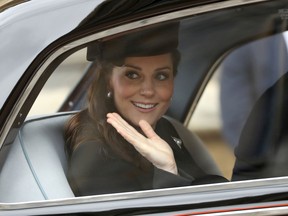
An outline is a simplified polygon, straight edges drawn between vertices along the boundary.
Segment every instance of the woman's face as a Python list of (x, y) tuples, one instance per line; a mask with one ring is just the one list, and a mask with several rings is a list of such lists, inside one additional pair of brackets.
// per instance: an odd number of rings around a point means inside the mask
[(160, 55), (144, 57), (127, 57), (124, 61), (124, 66), (120, 67), (114, 67), (110, 80), (110, 88), (112, 91), (114, 101), (117, 109), (122, 116), (132, 124), (137, 125), (141, 119), (146, 121), (155, 128), (156, 123), (162, 116), (165, 113), (169, 106), (173, 92), (174, 83), (172, 55), (169, 53)]

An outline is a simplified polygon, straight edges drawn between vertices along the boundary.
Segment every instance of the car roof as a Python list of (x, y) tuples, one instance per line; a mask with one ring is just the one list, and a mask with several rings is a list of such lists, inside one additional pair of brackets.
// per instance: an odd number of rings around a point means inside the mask
[[(6, 52), (0, 52), (1, 65), (0, 63), (0, 75), (2, 78), (0, 84), (3, 88), (0, 100), (0, 107), (2, 107), (15, 85), (37, 55), (46, 47), (54, 41), (66, 34), (72, 31), (76, 31), (80, 29), (98, 26), (110, 27), (109, 23), (119, 24), (129, 22), (140, 17), (145, 17), (182, 8), (193, 5), (207, 4), (213, 2), (218, 2), (215, 0), (199, 0), (187, 2), (183, 0), (161, 1), (137, 1), (137, 3), (125, 0), (120, 1), (102, 0), (84, 0), (80, 1), (74, 0), (47, 0), (43, 1), (39, 0), (17, 0), (11, 1), (7, 0), (0, 7), (0, 27), (1, 31), (0, 38), (1, 42), (0, 49)], [(119, 22), (122, 18), (124, 20)]]
[[(98, 0), (89, 1), (87, 0), (82, 1), (72, 0), (47, 0), (43, 1), (35, 0), (23, 1), (19, 4), (3, 9), (5, 6), (0, 7), (0, 32), (1, 30), (0, 38), (1, 42), (0, 47), (0, 57), (1, 61), (0, 68), (0, 74), (1, 78), (0, 82), (1, 90), (0, 107), (2, 107), (8, 96), (20, 78), (38, 54), (46, 47), (55, 40), (71, 31), (102, 1)], [(80, 6), (81, 10), (77, 10)]]

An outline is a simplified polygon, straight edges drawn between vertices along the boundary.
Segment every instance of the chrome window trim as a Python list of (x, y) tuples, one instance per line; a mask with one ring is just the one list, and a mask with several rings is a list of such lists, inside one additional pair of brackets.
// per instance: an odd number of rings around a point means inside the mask
[[(0, 216), (1, 214), (1, 210), (17, 210), (30, 209), (42, 207), (55, 207), (68, 206), (73, 208), (73, 205), (88, 204), (91, 208), (99, 210), (106, 211), (111, 207), (111, 202), (113, 202), (113, 208), (136, 208), (144, 205), (149, 207), (158, 206), (163, 206), (163, 199), (165, 199), (165, 206), (171, 206), (179, 204), (188, 204), (199, 203), (203, 200), (203, 202), (219, 201), (219, 196), (223, 201), (223, 193), (225, 191), (226, 199), (230, 200), (235, 197), (235, 199), (251, 195), (252, 194), (246, 193), (253, 190), (253, 196), (261, 195), (265, 192), (266, 195), (268, 191), (272, 193), (283, 192), (283, 188), (288, 194), (288, 177), (280, 177), (276, 178), (273, 178), (222, 183), (203, 185), (192, 186), (173, 188), (151, 190), (99, 195), (88, 196), (49, 200), (14, 203), (0, 203)], [(122, 205), (126, 201), (126, 206)], [(208, 193), (210, 196), (206, 197)]]
[[(1, 203), (0, 211), (2, 209), (8, 210), (39, 207), (57, 206), (78, 204), (85, 203), (90, 203), (123, 200), (127, 200), (141, 198), (159, 198), (159, 196), (170, 196), (188, 194), (194, 195), (197, 193), (222, 191), (224, 190), (228, 191), (232, 189), (239, 189), (261, 187), (270, 187), (275, 186), (273, 189), (277, 186), (283, 191), (283, 187), (288, 189), (288, 177), (279, 177), (281, 178), (276, 178), (256, 180), (251, 180), (239, 182), (234, 182), (205, 185), (177, 188), (173, 188), (157, 190), (114, 194), (103, 195), (84, 197), (79, 197), (66, 199), (31, 202), (19, 203)], [(57, 50), (43, 63), (29, 83), (11, 112), (0, 138), (0, 147), (2, 146), (14, 121), (18, 118), (20, 126), (22, 113), (19, 113), (23, 105), (34, 86), (45, 70), (50, 64), (53, 61), (61, 54), (85, 43), (126, 31), (145, 26), (171, 20), (197, 14), (224, 9), (236, 6), (240, 6), (269, 1), (270, 0), (232, 0), (230, 1), (220, 2), (169, 13), (151, 18), (141, 20), (120, 26), (91, 35), (68, 44)], [(208, 73), (211, 74), (213, 70)]]
[(242, 216), (260, 215), (264, 215), (269, 216), (269, 215), (273, 216), (278, 215), (286, 215), (288, 211), (288, 207), (284, 206), (286, 207), (276, 207), (266, 208), (250, 210), (235, 210), (230, 212), (220, 213), (207, 214), (207, 216), (211, 215), (216, 216), (224, 216), (234, 215), (238, 214)]
[(194, 111), (195, 110), (198, 103), (201, 98), (203, 92), (204, 92), (206, 85), (209, 81), (211, 76), (213, 75), (214, 71), (218, 68), (219, 64), (225, 57), (226, 56), (223, 56), (220, 58), (215, 62), (214, 63), (210, 69), (207, 73), (195, 97), (195, 99), (191, 105), (191, 106), (185, 119), (183, 125), (187, 127), (189, 124)]
[[(250, 207), (244, 207), (240, 206), (235, 208), (231, 207), (227, 209), (223, 208), (223, 210), (218, 207), (214, 212), (214, 208), (212, 211), (207, 210), (197, 211), (198, 210), (192, 211), (186, 211), (180, 212), (181, 214), (188, 215), (194, 215), (200, 212), (206, 216), (224, 216), (234, 215), (232, 216), (239, 215), (244, 216), (259, 215), (263, 215), (267, 216), (272, 215), (270, 216), (281, 215), (287, 215), (288, 209), (288, 205), (286, 202), (281, 204), (284, 206), (276, 206), (278, 205), (273, 206), (273, 204), (269, 203), (262, 204), (261, 206), (256, 206), (251, 209), (248, 208)], [(219, 213), (216, 211), (220, 209)]]

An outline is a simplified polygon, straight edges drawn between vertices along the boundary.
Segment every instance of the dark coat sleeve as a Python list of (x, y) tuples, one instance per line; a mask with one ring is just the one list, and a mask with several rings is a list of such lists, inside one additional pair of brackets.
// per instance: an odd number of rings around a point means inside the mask
[(183, 176), (184, 172), (182, 175), (176, 175), (157, 168), (155, 168), (154, 171), (153, 185), (153, 189), (169, 188), (176, 187), (188, 186), (206, 184), (218, 183), (229, 182), (227, 179), (221, 176), (215, 175), (206, 175), (195, 179), (195, 178), (191, 177)]
[(139, 185), (137, 181), (131, 181), (131, 180), (135, 174), (133, 171), (133, 165), (126, 162), (120, 159), (112, 157), (99, 148), (94, 142), (83, 144), (76, 149), (72, 155), (70, 161), (68, 173), (69, 173), (69, 182), (76, 196), (92, 195), (101, 194), (121, 192), (131, 191), (139, 189)]
[(154, 167), (153, 185), (153, 189), (157, 189), (174, 187), (187, 186), (191, 185), (191, 179), (183, 177), (179, 175), (176, 175), (160, 169)]
[[(98, 147), (96, 143), (91, 142), (83, 144), (76, 149), (72, 155), (70, 161), (68, 173), (69, 173), (69, 182), (76, 196), (82, 196), (102, 194), (126, 192), (131, 191), (137, 191), (145, 189), (155, 189), (185, 186), (191, 185), (191, 179), (170, 173), (152, 166), (151, 174), (151, 178), (146, 178), (142, 171), (137, 168), (132, 164), (120, 159), (117, 157), (112, 157), (111, 153), (104, 152), (104, 150)], [(143, 187), (139, 178), (143, 181), (148, 181), (144, 183), (149, 187)]]
[[(125, 192), (152, 189), (156, 189), (176, 187), (187, 186), (195, 184), (210, 183), (215, 182), (215, 178), (210, 176), (205, 176), (204, 181), (201, 179), (195, 179), (184, 173), (180, 170), (181, 175), (176, 175), (152, 166), (151, 175), (147, 172), (140, 170), (132, 164), (120, 159), (120, 158), (111, 156), (111, 153), (103, 152), (103, 149), (99, 148), (96, 143), (91, 142), (83, 144), (76, 149), (70, 159), (68, 174), (68, 178), (72, 189), (76, 196), (83, 196), (104, 194)], [(223, 178), (219, 182), (225, 181)]]

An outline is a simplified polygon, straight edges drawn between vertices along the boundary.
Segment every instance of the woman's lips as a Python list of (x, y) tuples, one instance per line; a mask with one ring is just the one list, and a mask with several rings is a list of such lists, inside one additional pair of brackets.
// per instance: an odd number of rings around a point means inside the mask
[(144, 112), (148, 112), (154, 110), (154, 108), (159, 104), (157, 103), (144, 103), (136, 102), (132, 102), (132, 104), (143, 112), (144, 110)]

